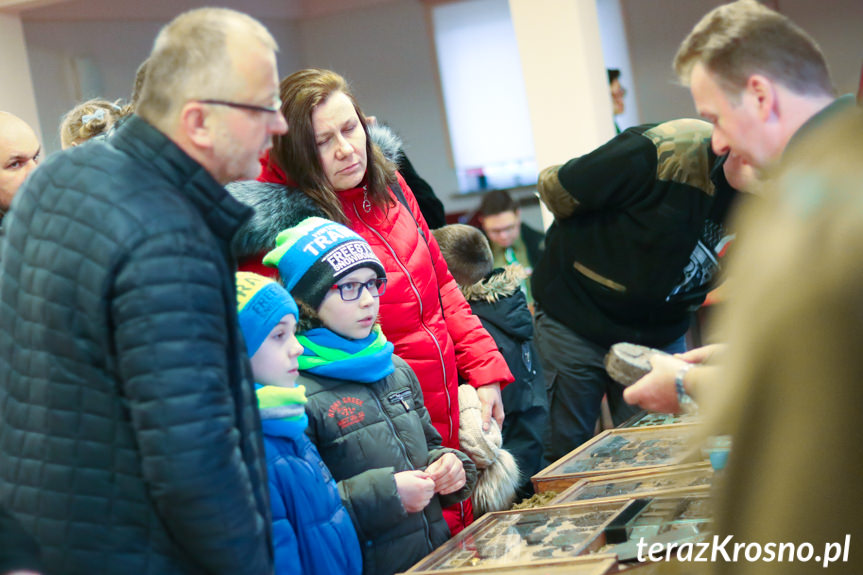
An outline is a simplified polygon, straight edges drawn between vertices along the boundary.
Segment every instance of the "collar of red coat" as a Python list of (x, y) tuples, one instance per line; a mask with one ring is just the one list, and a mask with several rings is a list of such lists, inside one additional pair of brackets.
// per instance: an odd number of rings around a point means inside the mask
[[(257, 178), (257, 181), (280, 184), (295, 188), (299, 185), (289, 176), (284, 171), (271, 157), (269, 150), (260, 158), (261, 172)], [(365, 190), (365, 177), (358, 187), (338, 192), (339, 197), (349, 198)]]
[(261, 172), (257, 178), (257, 181), (272, 183), (281, 184), (291, 187), (297, 187), (297, 185), (271, 157), (271, 151), (267, 151), (259, 160), (261, 165)]

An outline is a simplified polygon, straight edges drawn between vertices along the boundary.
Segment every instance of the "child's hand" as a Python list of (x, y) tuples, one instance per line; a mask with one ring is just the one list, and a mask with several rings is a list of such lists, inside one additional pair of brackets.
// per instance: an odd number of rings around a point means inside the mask
[(462, 462), (454, 453), (446, 453), (427, 467), (426, 471), (434, 481), (435, 485), (435, 492), (444, 495), (458, 491), (465, 485), (466, 477)]
[(403, 506), (407, 512), (411, 513), (418, 512), (426, 507), (435, 493), (435, 483), (428, 473), (417, 470), (410, 470), (401, 472), (394, 474), (397, 490)]

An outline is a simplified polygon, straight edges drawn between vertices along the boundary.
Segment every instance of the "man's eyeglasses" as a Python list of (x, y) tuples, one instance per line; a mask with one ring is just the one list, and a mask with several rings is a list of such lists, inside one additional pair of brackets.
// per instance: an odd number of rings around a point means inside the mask
[(520, 224), (514, 223), (512, 224), (498, 228), (489, 228), (485, 230), (488, 235), (496, 235), (510, 234), (517, 231)]
[(276, 106), (272, 107), (248, 104), (216, 99), (201, 99), (195, 101), (203, 104), (218, 105), (249, 111), (273, 114), (280, 114), (282, 102), (277, 100)]
[(342, 284), (335, 284), (330, 289), (339, 291), (342, 301), (354, 301), (360, 298), (364, 288), (374, 297), (379, 297), (386, 292), (387, 278), (374, 278), (366, 282), (346, 282)]

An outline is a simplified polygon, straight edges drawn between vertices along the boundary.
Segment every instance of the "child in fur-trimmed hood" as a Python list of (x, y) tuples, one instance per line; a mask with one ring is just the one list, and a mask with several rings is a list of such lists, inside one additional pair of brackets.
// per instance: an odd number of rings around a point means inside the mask
[[(447, 265), (474, 313), (495, 341), (515, 378), (514, 382), (502, 390), (505, 415), (502, 431), (502, 448), (514, 456), (520, 476), (516, 489), (516, 499), (529, 498), (534, 492), (530, 478), (542, 469), (543, 440), (548, 424), (548, 404), (542, 371), (533, 343), (533, 321), (521, 284), (527, 273), (518, 263), (493, 270), (493, 256), (486, 237), (479, 229), (461, 224), (452, 224), (433, 231)], [(495, 473), (486, 478), (493, 485), (485, 485), (481, 474), (473, 499), (475, 504), (484, 498), (482, 494), (488, 492), (487, 499), (492, 506), (504, 504), (500, 499), (508, 475)]]

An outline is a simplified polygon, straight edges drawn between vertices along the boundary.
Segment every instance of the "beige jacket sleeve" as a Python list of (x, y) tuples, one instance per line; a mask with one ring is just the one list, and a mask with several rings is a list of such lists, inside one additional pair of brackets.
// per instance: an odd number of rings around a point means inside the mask
[(542, 170), (539, 174), (537, 187), (541, 199), (546, 206), (552, 213), (556, 219), (564, 219), (570, 217), (576, 210), (578, 203), (566, 189), (561, 184), (558, 177), (558, 171), (562, 165), (553, 165)]

